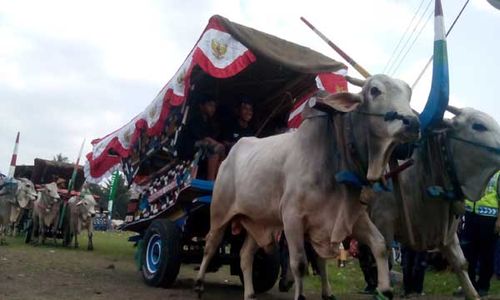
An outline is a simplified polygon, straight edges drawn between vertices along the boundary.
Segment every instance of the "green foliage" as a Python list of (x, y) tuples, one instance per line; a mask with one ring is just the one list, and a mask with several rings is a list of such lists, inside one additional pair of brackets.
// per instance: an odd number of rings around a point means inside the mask
[(57, 155), (53, 157), (53, 161), (64, 163), (69, 163), (69, 158), (65, 156), (61, 153), (57, 154)]
[[(127, 186), (126, 181), (123, 175), (120, 172), (117, 178), (116, 194), (113, 205), (112, 219), (124, 219), (127, 211), (127, 205), (129, 201), (130, 197)], [(100, 207), (107, 210), (110, 192), (111, 192), (112, 181), (110, 177), (105, 183), (103, 187), (99, 187), (101, 191), (99, 203)]]

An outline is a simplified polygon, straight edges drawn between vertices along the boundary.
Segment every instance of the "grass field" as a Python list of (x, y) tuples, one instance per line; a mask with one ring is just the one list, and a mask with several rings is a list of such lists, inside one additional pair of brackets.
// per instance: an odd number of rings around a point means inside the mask
[[(65, 281), (61, 283), (54, 283), (54, 286), (82, 286), (86, 281), (94, 287), (94, 299), (101, 299), (108, 289), (124, 290), (124, 299), (137, 299), (131, 296), (136, 292), (141, 295), (147, 293), (150, 299), (158, 299), (165, 296), (165, 292), (145, 286), (142, 281), (134, 263), (134, 255), (135, 249), (127, 240), (131, 233), (118, 232), (112, 233), (96, 232), (94, 238), (95, 252), (86, 251), (87, 240), (83, 234), (80, 239), (80, 249), (65, 248), (50, 244), (46, 246), (35, 247), (24, 244), (23, 238), (9, 239), (9, 246), (0, 247), (0, 299), (58, 299), (62, 297), (69, 299), (81, 299), (77, 297), (73, 298), (60, 291), (48, 291), (40, 297), (25, 297), (27, 292), (15, 290), (16, 283), (22, 288), (27, 289), (25, 278), (28, 282), (30, 277), (36, 278), (43, 274), (48, 275), (47, 270), (51, 271), (54, 276), (48, 276), (53, 282), (61, 276)], [(355, 259), (350, 259), (345, 268), (338, 268), (333, 260), (328, 267), (331, 283), (335, 294), (344, 299), (352, 299), (364, 286), (362, 274)], [(425, 293), (432, 298), (438, 297), (451, 299), (450, 295), (458, 285), (455, 275), (449, 272), (427, 272), (425, 282)], [(183, 266), (180, 278), (188, 283), (181, 284), (176, 291), (180, 299), (192, 299), (189, 297), (184, 297), (182, 293), (190, 293), (190, 281), (195, 275), (192, 266)], [(305, 287), (309, 295), (319, 295), (320, 283), (318, 276), (310, 276), (306, 278)], [(232, 283), (239, 286), (237, 277), (227, 276), (226, 269), (208, 276), (222, 283)], [(500, 299), (500, 281), (493, 278), (489, 299)], [(263, 299), (288, 299), (290, 294), (278, 297), (274, 294)], [(227, 290), (221, 286), (219, 294), (225, 294)], [(396, 295), (400, 294), (400, 287), (395, 286)], [(9, 286), (5, 286), (5, 278), (9, 282)], [(242, 292), (237, 288), (236, 296)], [(19, 297), (15, 298), (16, 292)]]

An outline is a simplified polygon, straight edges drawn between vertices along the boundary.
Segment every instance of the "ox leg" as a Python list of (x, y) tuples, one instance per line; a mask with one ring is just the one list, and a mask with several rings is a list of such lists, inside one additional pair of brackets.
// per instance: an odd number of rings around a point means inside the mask
[(284, 229), (285, 235), (287, 239), (290, 257), (290, 268), (292, 272), (294, 278), (295, 286), (295, 293), (294, 300), (304, 300), (306, 299), (303, 293), (303, 277), (305, 276), (307, 267), (307, 262), (306, 255), (304, 247), (304, 232), (301, 220), (286, 220), (284, 223)]
[(215, 228), (211, 228), (208, 234), (207, 233), (206, 241), (204, 249), (204, 254), (203, 258), (197, 277), (194, 288), (200, 298), (203, 293), (204, 289), (204, 278), (209, 264), (214, 254), (216, 253), (217, 249), (223, 238), (225, 230), (228, 224), (223, 224), (225, 225)]
[(441, 251), (448, 261), (457, 275), (460, 283), (465, 293), (467, 299), (481, 299), (474, 287), (470, 279), (467, 271), (468, 269), (468, 264), (461, 249), (457, 235), (455, 234), (452, 242), (445, 246), (441, 247)]
[(387, 298), (392, 299), (393, 293), (390, 284), (390, 278), (388, 259), (388, 252), (386, 246), (385, 239), (369, 218), (367, 213), (365, 211), (355, 224), (353, 228), (353, 237), (360, 242), (369, 246), (375, 258), (377, 267), (378, 283), (377, 289), (380, 294), (379, 295)]
[(6, 244), (5, 230), (6, 226), (4, 225), (0, 225), (0, 246), (2, 245), (6, 245), (7, 243)]
[(75, 231), (74, 237), (75, 241), (74, 244), (74, 248), (76, 248), (74, 249), (79, 248), (78, 235), (77, 231), (76, 233)]
[(32, 217), (32, 223), (31, 236), (30, 241), (32, 245), (36, 244), (35, 236), (36, 238), (36, 233), (38, 233), (38, 218), (33, 212)]
[(254, 238), (249, 234), (247, 234), (243, 245), (240, 251), (240, 265), (243, 276), (244, 282), (244, 299), (247, 300), (252, 299), (256, 299), (253, 284), (253, 266), (254, 256), (258, 249), (258, 246)]
[(326, 259), (322, 258), (319, 256), (317, 256), (316, 260), (320, 277), (321, 278), (322, 294), (322, 300), (335, 300), (336, 298), (332, 293), (330, 284), (328, 280), (328, 276), (326, 264)]
[(93, 242), (92, 237), (93, 239), (93, 234), (92, 225), (89, 225), (88, 232), (88, 245), (87, 250), (91, 251), (94, 250), (93, 246)]
[(38, 223), (38, 228), (39, 232), (38, 237), (38, 244), (43, 244), (45, 239), (44, 235), (45, 231), (45, 225), (43, 221), (43, 218), (40, 217)]

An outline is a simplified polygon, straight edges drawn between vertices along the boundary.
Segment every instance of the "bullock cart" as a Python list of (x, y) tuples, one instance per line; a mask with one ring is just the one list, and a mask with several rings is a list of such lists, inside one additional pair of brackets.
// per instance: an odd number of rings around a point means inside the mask
[[(45, 184), (53, 182), (58, 182), (58, 193), (62, 201), (59, 204), (60, 215), (66, 214), (65, 206), (70, 197), (78, 195), (81, 188), (84, 182), (84, 174), (81, 165), (77, 170), (74, 186), (74, 190), (68, 193), (67, 187), (73, 172), (74, 166), (73, 164), (59, 162), (35, 158), (33, 166), (18, 166), (16, 169), (16, 174), (30, 179), (35, 185), (38, 191)], [(32, 236), (33, 223), (31, 217), (31, 208), (23, 213), (23, 217), (19, 225), (26, 232), (25, 242), (30, 243), (32, 237), (37, 237), (38, 233)], [(65, 240), (64, 230), (67, 226), (67, 218), (63, 218), (63, 220), (58, 224), (49, 228), (45, 228), (46, 237)]]
[[(243, 97), (252, 99), (253, 107), (252, 127), (256, 136), (263, 137), (283, 132), (298, 125), (301, 120), (300, 112), (314, 93), (320, 89), (330, 92), (346, 91), (347, 84), (343, 76), (346, 70), (344, 65), (310, 49), (232, 22), (220, 16), (213, 16), (197, 43), (175, 75), (163, 88), (146, 110), (120, 129), (102, 138), (93, 141), (93, 151), (87, 155), (88, 163), (85, 168), (87, 181), (99, 181), (117, 170), (123, 170), (131, 189), (131, 197), (125, 222), (121, 229), (139, 233), (129, 240), (138, 244), (136, 257), (144, 280), (148, 285), (169, 287), (174, 283), (182, 263), (198, 264), (202, 261), (205, 238), (210, 226), (210, 207), (213, 182), (206, 179), (207, 171), (207, 148), (196, 148), (195, 155), (183, 160), (178, 150), (179, 137), (198, 107), (196, 95), (206, 95), (217, 102), (217, 111), (215, 117), (223, 130), (231, 126), (235, 108)], [(239, 253), (245, 234), (234, 229), (227, 232), (208, 270), (216, 271), (223, 265), (229, 265), (231, 274), (241, 276)], [(273, 287), (279, 275), (279, 257), (277, 249), (266, 253), (262, 249), (257, 252), (253, 270), (253, 279), (256, 292), (264, 292)]]

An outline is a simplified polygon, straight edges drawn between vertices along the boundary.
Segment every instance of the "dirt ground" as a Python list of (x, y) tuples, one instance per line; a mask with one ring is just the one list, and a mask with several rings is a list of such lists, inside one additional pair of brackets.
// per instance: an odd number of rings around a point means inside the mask
[[(70, 249), (54, 246), (45, 246), (35, 247), (23, 244), (22, 239), (16, 239), (8, 246), (0, 246), (0, 300), (18, 300), (34, 299), (38, 300), (61, 299), (121, 299), (172, 299), (193, 300), (198, 299), (196, 294), (192, 291), (193, 281), (195, 277), (194, 265), (183, 266), (175, 285), (172, 289), (152, 288), (144, 284), (131, 256), (134, 251), (128, 248), (122, 253), (118, 247), (105, 249), (97, 243), (97, 251), (91, 252), (81, 249)], [(227, 268), (215, 273), (208, 273), (206, 290), (203, 300), (243, 299), (243, 291), (238, 277), (230, 276)], [(280, 293), (276, 287), (269, 292), (258, 296), (260, 300), (281, 300), (294, 298), (292, 293)], [(336, 295), (338, 299), (370, 299), (370, 297), (358, 294), (352, 293)], [(321, 299), (319, 290), (306, 290), (307, 299)], [(454, 299), (450, 297), (432, 296), (418, 299)]]
[[(0, 300), (18, 300), (34, 299), (38, 300), (59, 299), (108, 299), (112, 298), (118, 299), (198, 299), (192, 288), (195, 275), (194, 266), (183, 266), (176, 284), (172, 289), (154, 288), (145, 285), (132, 259), (124, 260), (96, 255), (92, 252), (65, 249), (58, 247), (38, 247), (34, 248), (3, 246), (0, 250)], [(224, 299), (242, 299), (243, 291), (238, 277), (227, 275), (229, 270), (222, 270), (216, 273), (208, 273), (207, 278), (206, 292), (203, 298), (207, 300)], [(292, 293), (279, 293), (275, 288), (272, 292), (260, 295), (259, 299), (266, 300), (292, 299)], [(320, 296), (311, 295), (313, 299)]]

